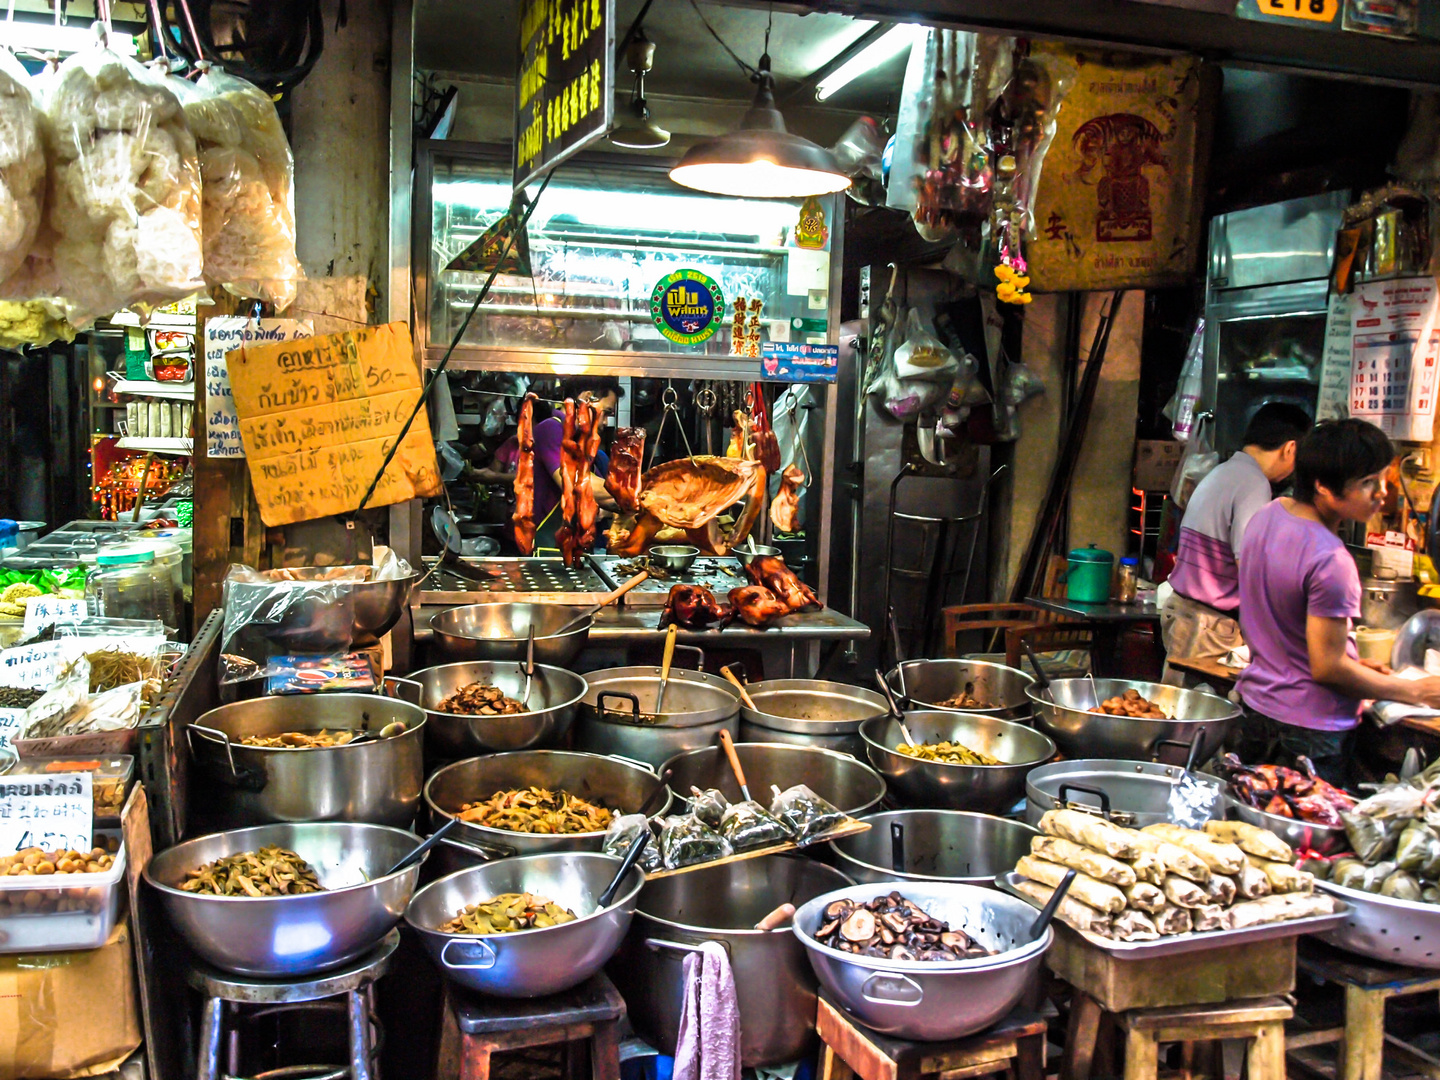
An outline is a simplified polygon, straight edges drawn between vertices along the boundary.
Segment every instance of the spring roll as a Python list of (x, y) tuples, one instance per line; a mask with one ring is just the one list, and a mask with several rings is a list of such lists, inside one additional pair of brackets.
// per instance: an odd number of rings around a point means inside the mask
[(1289, 864), (1262, 859), (1248, 854), (1247, 859), (1249, 864), (1263, 873), (1269, 882), (1273, 893), (1307, 893), (1313, 890), (1314, 874), (1300, 870)]
[(1190, 851), (1200, 858), (1212, 872), (1231, 874), (1238, 872), (1245, 861), (1245, 854), (1236, 844), (1219, 842), (1205, 833), (1189, 829), (1170, 823), (1160, 823), (1145, 827), (1142, 831)]
[[(1126, 896), (1115, 886), (1102, 882), (1085, 873), (1078, 873), (1067, 894), (1095, 909), (1108, 914), (1114, 914), (1124, 910), (1127, 905)], [(1051, 887), (1058, 887), (1068, 871), (1066, 867), (1028, 854), (1020, 859), (1015, 868), (1020, 875)]]
[(1208, 904), (1192, 910), (1192, 929), (1197, 932), (1209, 931), (1223, 929), (1225, 925), (1225, 912), (1219, 904)]
[(1132, 908), (1150, 914), (1156, 914), (1163, 910), (1166, 904), (1166, 900), (1163, 890), (1155, 885), (1148, 882), (1140, 882), (1124, 890), (1127, 899)]
[(1033, 855), (1089, 875), (1096, 880), (1123, 888), (1133, 884), (1138, 880), (1134, 870), (1125, 863), (1065, 839), (1048, 836), (1032, 838), (1031, 851)]
[(1063, 809), (1046, 811), (1039, 824), (1040, 831), (1048, 835), (1066, 839), (1078, 844), (1096, 849), (1115, 859), (1133, 859), (1138, 851), (1133, 832), (1084, 812)]
[(1273, 922), (1334, 913), (1335, 900), (1326, 893), (1290, 893), (1273, 895), (1257, 900), (1237, 904), (1226, 912), (1226, 929), (1239, 929)]
[(1172, 906), (1167, 906), (1164, 910), (1155, 916), (1154, 921), (1159, 933), (1163, 935), (1172, 935), (1191, 932), (1193, 924), (1191, 913), (1187, 908)]
[[(1074, 929), (1104, 937), (1111, 937), (1111, 919), (1106, 915), (1072, 898), (1067, 894), (1058, 907), (1056, 916)], [(1035, 881), (1025, 880), (1016, 884), (1018, 890), (1042, 907), (1048, 902), (1054, 890)]]
[(1273, 890), (1269, 879), (1264, 872), (1247, 862), (1238, 874), (1234, 875), (1238, 896), (1244, 900), (1254, 900), (1263, 898), (1270, 895)]
[(1158, 855), (1147, 851), (1141, 851), (1130, 863), (1136, 874), (1138, 880), (1157, 886), (1162, 885), (1167, 872), (1166, 865)]
[(1210, 821), (1205, 824), (1205, 832), (1220, 842), (1236, 844), (1246, 853), (1276, 862), (1291, 863), (1295, 862), (1295, 853), (1291, 847), (1270, 831), (1245, 822), (1235, 821)]
[(1221, 874), (1214, 874), (1209, 882), (1203, 886), (1211, 901), (1221, 907), (1229, 907), (1235, 900), (1237, 892), (1237, 886), (1234, 878)]
[(1135, 910), (1127, 910), (1113, 917), (1112, 926), (1114, 937), (1121, 941), (1145, 941), (1156, 940), (1160, 935), (1152, 919), (1142, 912)]
[(1212, 872), (1200, 857), (1188, 850), (1154, 835), (1143, 832), (1135, 832), (1136, 842), (1165, 865), (1167, 873), (1172, 873), (1196, 882), (1202, 884), (1208, 881)]
[(1210, 903), (1210, 899), (1202, 887), (1186, 879), (1172, 874), (1167, 877), (1163, 886), (1164, 894), (1170, 902), (1178, 906), (1191, 909), (1200, 907)]

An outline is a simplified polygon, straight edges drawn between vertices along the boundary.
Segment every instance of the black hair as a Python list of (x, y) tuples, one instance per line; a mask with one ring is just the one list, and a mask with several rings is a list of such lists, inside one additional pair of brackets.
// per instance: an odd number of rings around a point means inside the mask
[(1380, 428), (1361, 420), (1352, 418), (1322, 422), (1300, 441), (1297, 448), (1294, 478), (1295, 497), (1300, 503), (1313, 504), (1317, 486), (1322, 486), (1339, 498), (1350, 483), (1383, 471), (1393, 460), (1395, 452), (1390, 441)]
[(579, 399), (583, 393), (589, 392), (594, 400), (598, 400), (613, 392), (618, 400), (624, 397), (624, 390), (617, 378), (604, 376), (576, 376), (564, 380), (561, 385), (561, 395), (565, 398)]
[(1265, 451), (1278, 450), (1288, 442), (1301, 440), (1310, 430), (1312, 425), (1311, 416), (1300, 406), (1283, 402), (1270, 402), (1261, 406), (1250, 419), (1241, 441), (1241, 446), (1256, 446)]

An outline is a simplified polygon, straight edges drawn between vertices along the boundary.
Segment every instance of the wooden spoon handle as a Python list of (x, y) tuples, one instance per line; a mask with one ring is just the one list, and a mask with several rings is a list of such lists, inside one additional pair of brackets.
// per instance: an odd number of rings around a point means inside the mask
[(605, 595), (599, 606), (607, 606), (616, 602), (626, 593), (640, 584), (649, 577), (648, 571), (641, 571), (611, 592)]
[(794, 905), (788, 902), (781, 905), (767, 915), (755, 925), (754, 929), (765, 931), (772, 930), (784, 925), (794, 916), (796, 909)]
[(748, 791), (748, 787), (743, 770), (736, 751), (733, 740), (728, 730), (722, 729), (719, 734), (721, 745), (728, 759), (742, 792)]
[(727, 664), (720, 669), (720, 673), (735, 686), (745, 706), (756, 713), (760, 711), (750, 695), (746, 687), (731, 670)]
[(672, 623), (667, 629), (661, 667), (661, 682), (668, 680), (674, 655), (675, 647), (679, 629), (678, 624)]

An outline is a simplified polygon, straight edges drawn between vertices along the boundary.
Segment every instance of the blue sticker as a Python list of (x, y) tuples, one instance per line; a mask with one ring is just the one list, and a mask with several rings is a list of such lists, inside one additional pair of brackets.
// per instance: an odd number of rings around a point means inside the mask
[(765, 379), (789, 382), (833, 382), (837, 380), (838, 372), (839, 345), (827, 345), (766, 342), (762, 344), (762, 372)]

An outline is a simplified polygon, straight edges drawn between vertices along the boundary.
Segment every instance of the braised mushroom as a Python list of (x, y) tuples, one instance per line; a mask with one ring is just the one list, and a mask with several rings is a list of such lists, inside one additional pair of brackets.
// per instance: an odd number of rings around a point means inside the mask
[(840, 928), (840, 932), (843, 937), (853, 943), (863, 943), (867, 942), (876, 935), (876, 920), (872, 913), (863, 909), (858, 909), (852, 913), (845, 919)]
[(994, 955), (991, 951), (979, 945), (966, 933), (933, 916), (895, 891), (861, 903), (849, 900), (837, 900), (826, 906), (824, 921), (815, 936), (820, 943), (854, 955), (895, 960), (950, 962)]

